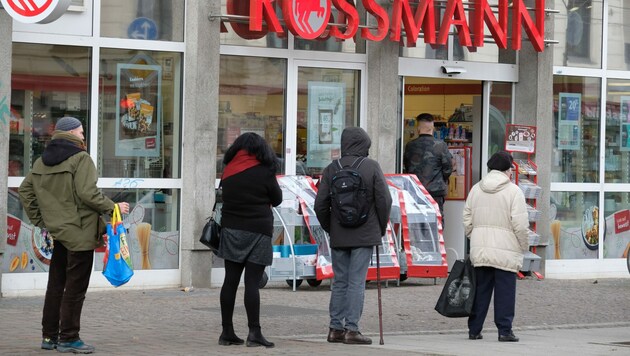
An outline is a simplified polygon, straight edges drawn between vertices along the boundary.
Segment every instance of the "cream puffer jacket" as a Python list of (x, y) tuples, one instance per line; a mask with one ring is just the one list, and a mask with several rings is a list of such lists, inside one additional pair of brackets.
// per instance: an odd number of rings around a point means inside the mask
[(528, 250), (528, 229), (529, 225), (527, 207), (522, 190), (510, 180), (506, 174), (500, 171), (493, 170), (470, 190), (463, 213), (463, 221), (466, 236), (470, 239), (470, 257), (474, 267), (491, 267), (516, 273), (522, 268), (523, 260), (523, 253)]

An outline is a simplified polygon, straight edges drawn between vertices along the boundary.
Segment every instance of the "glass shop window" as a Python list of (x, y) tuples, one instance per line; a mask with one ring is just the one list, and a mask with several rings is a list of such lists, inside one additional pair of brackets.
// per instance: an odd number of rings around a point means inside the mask
[(182, 53), (112, 49), (101, 49), (101, 59), (99, 97), (99, 172), (101, 177), (154, 178), (180, 178), (181, 123)]
[(90, 95), (89, 87), (91, 52), (89, 48), (76, 46), (13, 43), (13, 53), (11, 71), (11, 98), (9, 128), (9, 176), (26, 176), (36, 159), (40, 157), (47, 143), (51, 140), (55, 125), (58, 119), (65, 116), (74, 116), (83, 123), (86, 139), (90, 138), (89, 111)]

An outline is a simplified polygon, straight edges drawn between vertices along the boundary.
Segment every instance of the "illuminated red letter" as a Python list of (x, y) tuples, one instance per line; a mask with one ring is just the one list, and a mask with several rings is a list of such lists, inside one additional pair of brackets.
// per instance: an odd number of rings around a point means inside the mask
[(357, 9), (353, 5), (349, 4), (346, 0), (332, 0), (334, 6), (338, 9), (339, 13), (337, 23), (346, 23), (346, 31), (342, 33), (337, 26), (333, 26), (330, 30), (330, 35), (337, 38), (342, 39), (347, 39), (352, 38), (355, 34), (358, 28), (359, 22), (359, 17)]
[(369, 29), (365, 28), (361, 28), (361, 37), (370, 40), (375, 41), (379, 41), (385, 38), (387, 34), (387, 29), (389, 26), (389, 19), (387, 13), (384, 8), (377, 4), (375, 0), (362, 0), (363, 5), (368, 13), (374, 16), (377, 20), (377, 29), (376, 34), (372, 34)]
[[(281, 26), (270, 0), (250, 0), (250, 21), (249, 29), (252, 31), (262, 31), (263, 27), (262, 22), (264, 18), (269, 31), (275, 32), (282, 34), (284, 31)], [(244, 3), (249, 0), (229, 0), (234, 2)]]
[(470, 17), (471, 26), (473, 34), (473, 45), (477, 47), (482, 47), (484, 42), (484, 20), (490, 31), (498, 47), (502, 49), (507, 49), (507, 35), (508, 13), (508, 0), (499, 0), (499, 23), (496, 19), (486, 0), (477, 0), (475, 4), (475, 8)]
[(536, 7), (535, 11), (536, 17), (536, 23), (534, 26), (532, 19), (525, 6), (522, 0), (515, 0), (513, 3), (513, 9), (512, 46), (513, 50), (519, 50), (521, 47), (521, 39), (522, 35), (521, 30), (521, 23), (522, 23), (530, 41), (535, 50), (542, 53), (544, 49), (544, 10), (545, 0), (536, 0)]
[(433, 0), (420, 0), (415, 12), (415, 16), (412, 20), (412, 15), (410, 6), (407, 0), (395, 0), (393, 6), (390, 30), (391, 31), (390, 38), (393, 41), (399, 42), (401, 33), (401, 19), (404, 24), (408, 46), (413, 46), (417, 40), (421, 25), (423, 30), (425, 43), (435, 43), (435, 16)]
[(437, 43), (443, 45), (447, 43), (450, 26), (454, 25), (457, 29), (460, 45), (469, 47), (472, 44), (466, 19), (465, 14), (461, 0), (449, 0), (443, 17)]

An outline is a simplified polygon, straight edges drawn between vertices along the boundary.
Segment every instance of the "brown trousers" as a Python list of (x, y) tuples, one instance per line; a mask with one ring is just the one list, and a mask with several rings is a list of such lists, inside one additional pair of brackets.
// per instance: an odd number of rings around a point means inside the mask
[(94, 251), (69, 251), (60, 243), (55, 243), (50, 266), (47, 288), (44, 305), (42, 323), (43, 338), (57, 339), (62, 342), (71, 342), (79, 339), (80, 321), (82, 309), (92, 270), (94, 257)]

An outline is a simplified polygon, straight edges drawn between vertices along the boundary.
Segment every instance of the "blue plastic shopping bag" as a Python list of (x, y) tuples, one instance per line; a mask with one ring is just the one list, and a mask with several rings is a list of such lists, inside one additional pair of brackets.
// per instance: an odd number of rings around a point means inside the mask
[(134, 273), (128, 245), (126, 239), (126, 230), (122, 222), (119, 206), (116, 203), (112, 217), (111, 222), (107, 224), (107, 239), (106, 250), (103, 261), (104, 267), (102, 273), (113, 286), (117, 287), (123, 285), (128, 282)]

